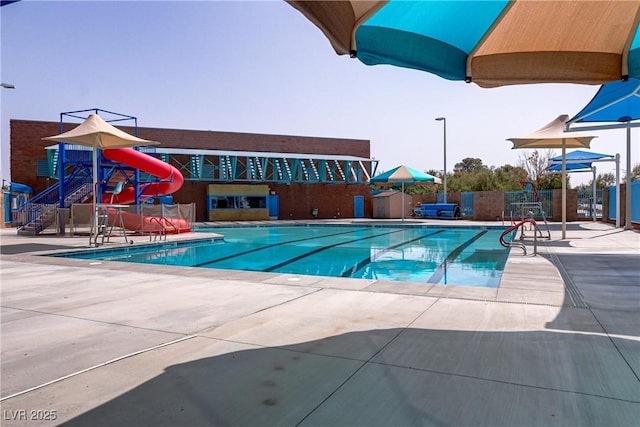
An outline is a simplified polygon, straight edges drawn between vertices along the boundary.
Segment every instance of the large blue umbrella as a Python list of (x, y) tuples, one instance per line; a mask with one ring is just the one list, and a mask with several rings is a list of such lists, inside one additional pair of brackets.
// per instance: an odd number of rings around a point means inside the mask
[(402, 165), (374, 177), (370, 179), (370, 184), (400, 184), (402, 193), (402, 220), (404, 220), (404, 185), (413, 185), (421, 183), (434, 183), (440, 180), (435, 177), (407, 166)]
[(627, 128), (626, 166), (627, 170), (625, 182), (626, 192), (625, 229), (631, 229), (631, 128), (640, 126), (640, 104), (640, 79), (630, 79), (623, 81), (611, 82), (601, 86), (591, 101), (575, 116), (566, 122), (567, 131), (600, 130), (623, 128)]
[(473, 82), (483, 87), (530, 83), (563, 83), (599, 84), (631, 77), (640, 78), (640, 35), (637, 30), (640, 19), (640, 1), (583, 1), (471, 0), (413, 1), (401, 0), (379, 1), (328, 1), (287, 0), (322, 31), (338, 54), (348, 54), (368, 65), (385, 64), (427, 71), (447, 79)]

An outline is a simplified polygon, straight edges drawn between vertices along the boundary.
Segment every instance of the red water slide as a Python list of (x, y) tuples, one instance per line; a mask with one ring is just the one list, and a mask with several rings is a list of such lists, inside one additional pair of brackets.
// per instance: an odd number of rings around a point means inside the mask
[[(116, 149), (103, 150), (102, 154), (106, 159), (133, 167), (159, 178), (162, 181), (146, 184), (142, 189), (141, 196), (159, 196), (171, 194), (181, 188), (184, 182), (184, 178), (178, 169), (156, 158), (130, 148), (120, 148)], [(122, 216), (125, 228), (129, 230), (144, 232), (170, 233), (190, 232), (190, 226), (186, 220), (174, 219), (159, 217), (142, 216), (122, 211)], [(122, 190), (113, 200), (120, 204), (131, 203), (135, 201), (135, 188), (129, 187)], [(102, 194), (101, 203), (109, 203), (111, 199), (111, 194)]]

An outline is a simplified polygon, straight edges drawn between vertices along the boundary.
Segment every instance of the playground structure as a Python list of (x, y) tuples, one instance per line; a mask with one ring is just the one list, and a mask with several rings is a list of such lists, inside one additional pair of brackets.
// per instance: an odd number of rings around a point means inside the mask
[[(21, 219), (17, 225), (19, 234), (37, 235), (55, 223), (64, 233), (65, 219), (72, 205), (85, 204), (92, 206), (93, 193), (95, 190), (98, 206), (103, 214), (98, 225), (103, 230), (112, 230), (114, 226), (138, 233), (160, 234), (183, 233), (191, 230), (192, 215), (185, 217), (148, 216), (141, 213), (141, 204), (151, 204), (176, 191), (183, 185), (184, 178), (178, 169), (153, 156), (153, 151), (149, 150), (145, 153), (132, 148), (121, 148), (97, 150), (96, 184), (94, 188), (92, 176), (94, 174), (90, 150), (82, 146), (59, 142), (56, 161), (58, 182), (33, 198), (23, 206)], [(137, 137), (137, 118), (99, 109), (91, 109), (61, 113), (60, 118), (60, 130), (62, 134), (65, 118), (71, 117), (84, 119), (83, 114), (100, 112), (113, 118), (104, 120), (109, 122), (130, 120), (134, 122), (134, 128)], [(131, 204), (135, 207), (134, 212), (122, 211)]]

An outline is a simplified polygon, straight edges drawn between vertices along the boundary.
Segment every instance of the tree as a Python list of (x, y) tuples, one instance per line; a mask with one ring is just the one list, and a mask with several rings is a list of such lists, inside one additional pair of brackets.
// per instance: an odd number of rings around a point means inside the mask
[[(541, 176), (534, 182), (538, 190), (561, 189), (562, 187), (562, 175), (559, 173), (549, 173)], [(571, 176), (567, 175), (567, 188), (570, 188), (569, 181)]]
[[(598, 175), (596, 179), (596, 187), (599, 188), (606, 188), (615, 185), (615, 177), (613, 173), (609, 172), (610, 173), (598, 174)], [(592, 179), (589, 184), (592, 185)]]
[(539, 177), (550, 174), (547, 170), (551, 158), (555, 156), (553, 150), (547, 150), (544, 152), (539, 152), (537, 149), (532, 151), (519, 155), (518, 166), (527, 171), (529, 180), (533, 181), (537, 181)]
[[(541, 153), (535, 150), (519, 157), (519, 165), (528, 172), (528, 179), (535, 182), (536, 187), (539, 189), (558, 189), (562, 188), (562, 175), (559, 173), (552, 172), (546, 169), (549, 167), (551, 158), (555, 157), (553, 150), (547, 150)], [(567, 188), (570, 188), (570, 176), (566, 175)]]
[[(636, 164), (632, 169), (631, 176), (631, 181), (635, 181), (640, 180), (640, 164)], [(626, 181), (626, 176), (625, 179)]]
[(494, 171), (498, 185), (497, 190), (515, 191), (521, 189), (521, 182), (526, 181), (528, 174), (526, 170), (521, 167), (516, 167), (508, 164), (497, 168)]
[[(615, 175), (611, 172), (608, 173), (600, 174), (599, 173), (596, 179), (596, 188), (605, 188), (610, 187), (615, 185)], [(631, 174), (631, 181), (635, 181), (640, 180), (640, 164), (636, 164), (633, 168)], [(589, 183), (590, 187), (592, 184), (592, 180), (590, 180)], [(621, 180), (626, 181), (626, 176)]]
[(483, 164), (482, 160), (478, 158), (464, 158), (461, 162), (454, 164), (454, 173), (466, 173), (473, 172), (479, 168), (485, 167), (486, 168)]
[(431, 169), (423, 172), (430, 175), (441, 178), (443, 177), (442, 171), (434, 170), (435, 169)]

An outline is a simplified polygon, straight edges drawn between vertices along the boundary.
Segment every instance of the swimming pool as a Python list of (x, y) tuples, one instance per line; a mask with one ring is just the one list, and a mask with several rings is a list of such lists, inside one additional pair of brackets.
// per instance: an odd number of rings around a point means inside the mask
[(313, 225), (315, 226), (279, 226), (208, 228), (199, 230), (222, 234), (225, 240), (189, 243), (170, 246), (132, 247), (115, 250), (82, 252), (56, 255), (68, 257), (209, 268), (368, 279), (424, 283), (449, 284), (497, 288), (510, 250), (499, 245), (499, 237), (505, 228), (492, 227), (422, 227)]

